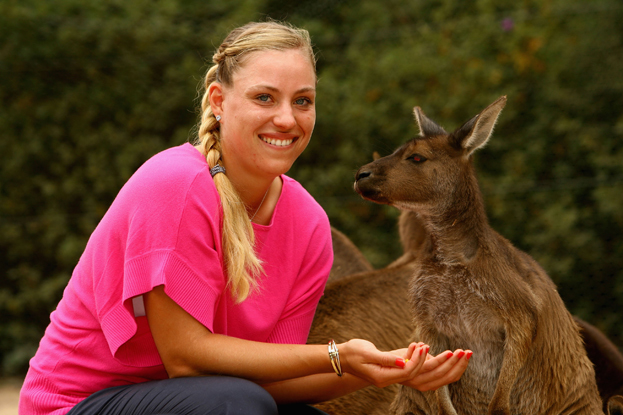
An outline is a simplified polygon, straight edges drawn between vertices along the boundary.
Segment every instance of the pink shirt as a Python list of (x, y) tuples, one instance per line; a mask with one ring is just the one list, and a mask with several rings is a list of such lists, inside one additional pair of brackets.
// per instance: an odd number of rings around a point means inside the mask
[(166, 294), (212, 332), (250, 340), (277, 343), (305, 343), (317, 304), (323, 292), (333, 259), (329, 221), (324, 211), (297, 182), (282, 175), (283, 189), (269, 226), (253, 224), (256, 237), (256, 251), (263, 262), (264, 274), (260, 280), (260, 289), (241, 304), (235, 304), (226, 286), (221, 249), (220, 200), (205, 160), (189, 143), (163, 151), (148, 160), (127, 182), (93, 233), (57, 308), (51, 315), (51, 321), (33, 359), (21, 392), (19, 410), (22, 415), (65, 414), (76, 404), (94, 392), (109, 387), (167, 378), (145, 317), (135, 317), (132, 299), (164, 284)]

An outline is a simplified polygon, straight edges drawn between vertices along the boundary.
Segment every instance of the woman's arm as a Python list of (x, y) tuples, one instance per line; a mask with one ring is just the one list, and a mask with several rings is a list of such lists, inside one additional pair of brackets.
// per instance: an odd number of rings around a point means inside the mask
[[(298, 402), (316, 403), (333, 399), (347, 394), (371, 385), (369, 382), (346, 373), (341, 379), (334, 374), (320, 374), (262, 385), (273, 397), (278, 403), (283, 404)], [(421, 362), (422, 366), (417, 372), (416, 376), (402, 384), (423, 391), (434, 390), (444, 385), (457, 381), (466, 369), (468, 365), (468, 361), (472, 354), (471, 351), (456, 350), (454, 353), (447, 351), (436, 356), (427, 355)], [(411, 349), (404, 349), (391, 352), (406, 356), (412, 356)], [(425, 354), (428, 346), (418, 343), (418, 347), (423, 346)], [(419, 349), (415, 349), (416, 354)]]
[[(169, 377), (195, 376), (217, 374), (236, 376), (262, 383), (281, 381), (324, 373), (335, 375), (329, 359), (327, 345), (294, 345), (274, 344), (250, 341), (212, 333), (165, 294), (163, 286), (158, 286), (144, 296), (146, 313), (154, 340)], [(379, 351), (369, 342), (362, 340), (352, 340), (338, 346), (343, 370), (377, 386), (383, 386), (412, 379), (419, 367), (418, 361), (414, 360), (405, 365), (403, 359), (395, 354)]]
[(362, 379), (347, 373), (340, 377), (333, 373), (323, 373), (299, 378), (286, 380), (262, 385), (273, 397), (278, 404), (299, 403), (301, 402), (311, 404), (331, 400), (371, 385), (370, 383)]

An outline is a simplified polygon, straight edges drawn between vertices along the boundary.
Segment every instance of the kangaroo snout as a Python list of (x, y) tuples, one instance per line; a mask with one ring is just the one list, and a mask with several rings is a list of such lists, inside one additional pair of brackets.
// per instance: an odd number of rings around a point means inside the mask
[(355, 184), (360, 180), (368, 177), (372, 175), (372, 172), (368, 170), (364, 170), (363, 168), (359, 170), (356, 175), (356, 182)]
[(381, 204), (388, 204), (389, 202), (387, 198), (383, 194), (380, 189), (378, 176), (374, 175), (373, 169), (369, 168), (371, 165), (366, 165), (359, 169), (355, 176), (354, 190), (363, 198)]
[(372, 177), (372, 172), (367, 165), (360, 168), (355, 175), (354, 190), (358, 193), (363, 196), (363, 192), (365, 192), (366, 187), (367, 187), (365, 183), (368, 178)]

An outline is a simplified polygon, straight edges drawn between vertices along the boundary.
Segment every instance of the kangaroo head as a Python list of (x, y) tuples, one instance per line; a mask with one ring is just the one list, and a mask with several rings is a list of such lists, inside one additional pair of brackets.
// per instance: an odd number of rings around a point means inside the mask
[(391, 205), (398, 208), (418, 211), (445, 208), (449, 204), (454, 203), (459, 194), (457, 190), (466, 186), (466, 181), (475, 180), (471, 165), (471, 156), (475, 150), (484, 146), (488, 141), (498, 117), (506, 102), (504, 95), (451, 134), (447, 133), (444, 129), (428, 118), (418, 106), (414, 108), (415, 117), (420, 130), (420, 135), (398, 148), (393, 154), (376, 160), (360, 168), (356, 175), (355, 190), (365, 199), (378, 203)]

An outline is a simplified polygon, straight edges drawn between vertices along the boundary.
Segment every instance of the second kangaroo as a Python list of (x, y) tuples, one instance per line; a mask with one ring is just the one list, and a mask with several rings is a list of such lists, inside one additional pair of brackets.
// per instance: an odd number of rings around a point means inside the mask
[(431, 250), (418, 264), (410, 286), (415, 341), (427, 342), (434, 354), (459, 348), (472, 350), (474, 354), (461, 380), (432, 392), (422, 392), (402, 386), (392, 405), (393, 414), (505, 414), (603, 414), (592, 365), (587, 357), (577, 326), (547, 274), (530, 256), (514, 247), (489, 226), (471, 158), (474, 151), (486, 145), (507, 97), (502, 97), (451, 134), (425, 116), (418, 106), (414, 109), (421, 136), (403, 145), (392, 154), (364, 166), (357, 173), (355, 188), (365, 199), (417, 212), (430, 236)]

